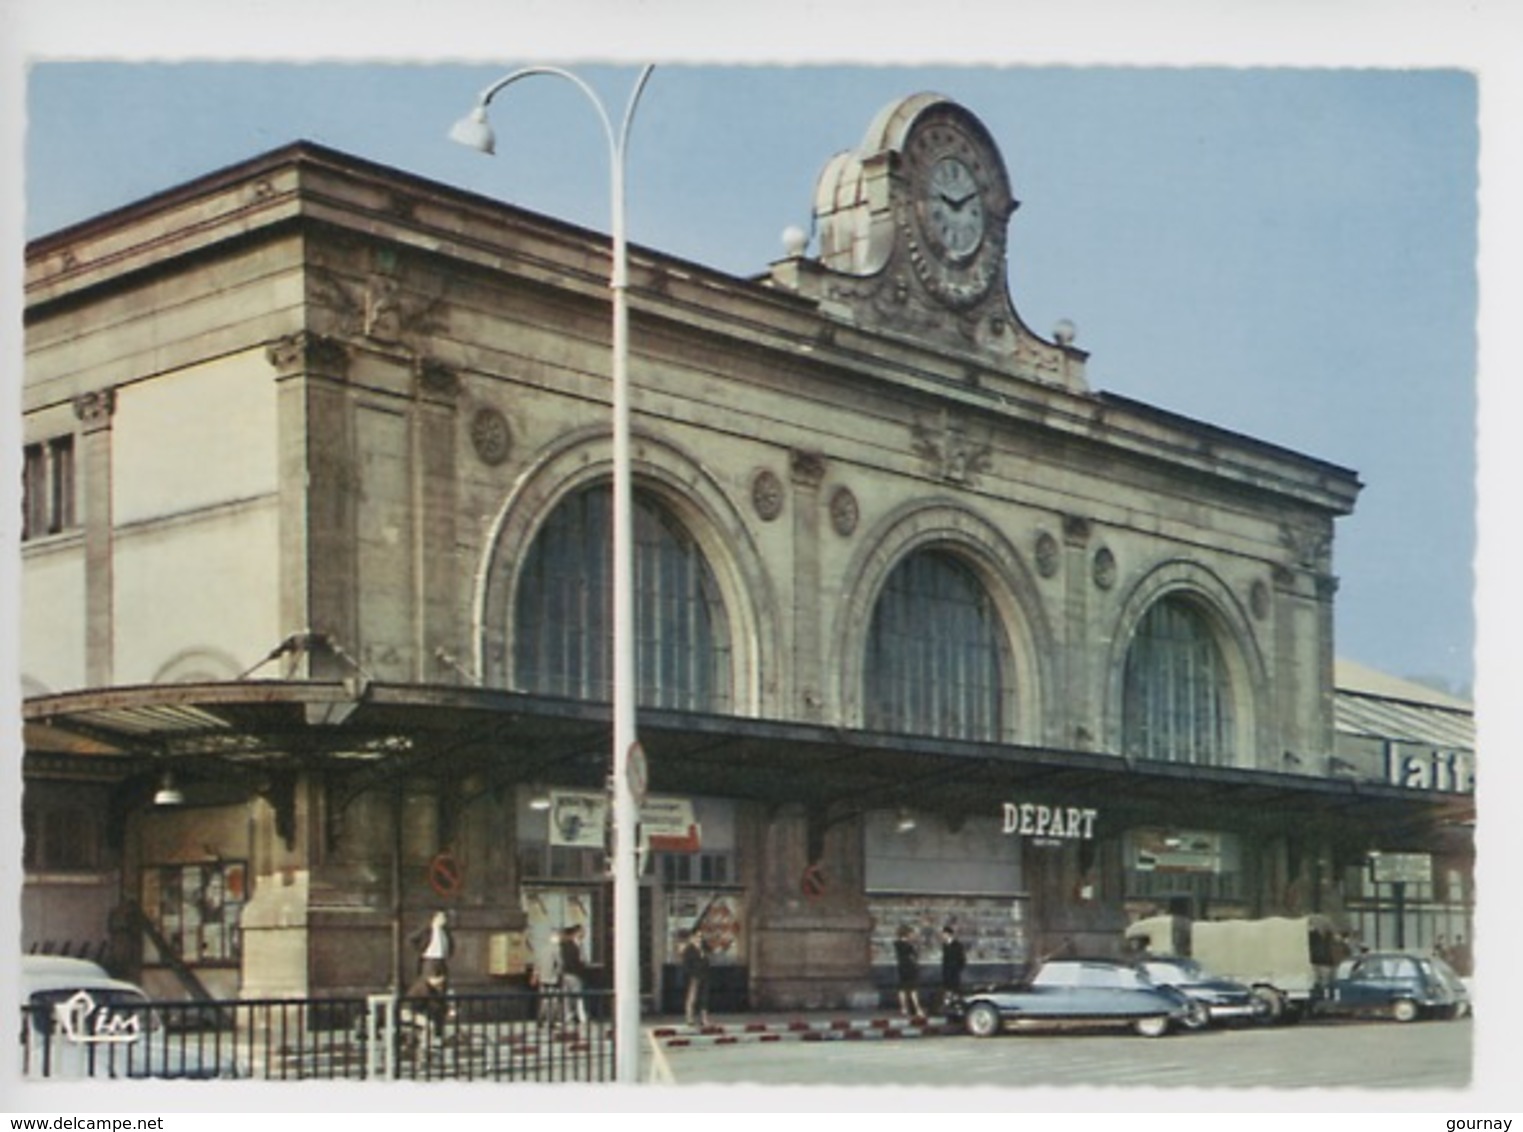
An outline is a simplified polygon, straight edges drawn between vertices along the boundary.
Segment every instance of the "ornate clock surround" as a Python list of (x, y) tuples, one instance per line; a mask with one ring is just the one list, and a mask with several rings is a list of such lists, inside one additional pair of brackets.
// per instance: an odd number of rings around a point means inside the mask
[(811, 259), (800, 244), (772, 268), (771, 283), (816, 299), (837, 318), (855, 326), (911, 338), (925, 346), (958, 352), (971, 362), (979, 382), (998, 381), (1002, 375), (1085, 391), (1084, 364), (1088, 353), (1074, 345), (1072, 333), (1057, 331), (1050, 340), (1030, 331), (1014, 309), (1006, 283), (1007, 224), (1017, 207), (1003, 158), (989, 131), (970, 111), (942, 95), (926, 92), (899, 99), (877, 114), (859, 147), (831, 157), (816, 183), (813, 213), (819, 251)]
[(1007, 220), (1019, 204), (1012, 198), (1000, 153), (977, 120), (956, 104), (938, 100), (915, 117), (903, 140), (894, 181), (895, 212), (901, 240), (917, 278), (934, 299), (956, 310), (968, 309), (990, 295), (1004, 276)]

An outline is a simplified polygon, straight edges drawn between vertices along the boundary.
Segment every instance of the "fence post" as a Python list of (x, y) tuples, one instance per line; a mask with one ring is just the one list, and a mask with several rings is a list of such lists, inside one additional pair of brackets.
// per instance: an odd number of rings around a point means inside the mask
[(397, 1014), (397, 996), (393, 994), (372, 994), (367, 997), (366, 1023), (367, 1079), (394, 1080), (397, 1075), (395, 1029)]

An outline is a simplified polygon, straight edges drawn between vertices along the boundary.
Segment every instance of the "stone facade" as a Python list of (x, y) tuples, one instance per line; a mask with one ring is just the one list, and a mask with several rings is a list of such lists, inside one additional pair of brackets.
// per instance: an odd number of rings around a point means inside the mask
[[(28, 257), (26, 441), (77, 431), (79, 526), (24, 546), (23, 667), (34, 702), (115, 687), (341, 685), (358, 704), (377, 687), (527, 690), (516, 667), (514, 603), (537, 536), (562, 502), (610, 476), (607, 241), (597, 235), (304, 143), (280, 150), (33, 244)], [(757, 283), (635, 248), (631, 268), (634, 470), (637, 486), (678, 522), (709, 564), (730, 637), (728, 715), (847, 733), (867, 727), (865, 645), (884, 581), (909, 554), (936, 547), (968, 568), (996, 609), (1006, 667), (996, 744), (1050, 758), (1108, 758), (1088, 792), (1098, 807), (1125, 800), (1124, 685), (1128, 651), (1143, 617), (1166, 595), (1187, 595), (1211, 628), (1233, 697), (1230, 775), (1323, 764), (1332, 747), (1332, 529), (1359, 491), (1351, 471), (1089, 389), (1069, 330), (1046, 341), (1021, 324), (1001, 281), (973, 299), (935, 284), (911, 238), (915, 190), (889, 156), (941, 117), (988, 149), (989, 251), (1003, 280), (1003, 224), (1015, 204), (992, 142), (960, 107), (921, 97), (891, 107), (856, 154), (821, 178), (822, 255), (791, 255)], [(245, 758), (233, 743), (175, 765), (231, 798), (169, 816), (130, 801), (163, 767), (146, 744), (107, 764), (125, 831), (105, 853), (134, 901), (151, 872), (216, 856), (248, 862), (239, 958), (224, 962), (244, 995), (287, 995), (381, 987), (407, 973), (405, 935), (442, 899), (454, 910), (465, 982), (516, 978), (533, 900), (598, 902), (602, 876), (582, 859), (541, 849), (526, 802), (530, 786), (597, 787), (502, 721), (490, 740), (436, 733), (399, 711), (389, 736), (343, 748), (343, 702), (304, 703), (295, 724), (251, 723)], [(957, 900), (892, 890), (911, 866), (894, 863), (882, 817), (907, 798), (937, 813), (949, 892), (1022, 924), (989, 965), (1019, 963), (1062, 939), (1109, 947), (1130, 909), (1128, 827), (1103, 823), (1099, 841), (1030, 849), (994, 834), (1002, 795), (971, 816), (912, 787), (853, 806), (815, 793), (807, 774), (766, 793), (704, 794), (728, 864), (707, 890), (728, 897), (742, 920), (735, 951), (752, 1003), (823, 1004), (869, 993), (886, 908), (942, 916)], [(1186, 808), (1243, 837), (1241, 882), (1224, 904), (1249, 915), (1279, 910), (1286, 885), (1328, 858), (1318, 902), (1332, 899), (1335, 848), (1203, 794)], [(649, 875), (651, 954), (662, 955), (685, 880)], [(445, 854), (464, 865), (460, 885), (442, 892), (431, 870)], [(823, 894), (800, 890), (811, 865), (830, 881)], [(657, 774), (659, 793), (684, 795), (692, 784)], [(28, 733), (38, 775), (50, 741)], [(594, 921), (593, 960), (607, 950), (606, 926)], [(1153, 821), (1176, 828), (1185, 815), (1164, 809)]]

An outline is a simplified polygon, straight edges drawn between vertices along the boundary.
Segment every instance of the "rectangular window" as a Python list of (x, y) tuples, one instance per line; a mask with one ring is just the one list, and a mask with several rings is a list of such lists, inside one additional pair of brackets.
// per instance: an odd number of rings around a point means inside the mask
[(103, 868), (103, 851), (99, 822), (92, 811), (84, 806), (59, 803), (32, 804), (29, 800), (23, 807), (24, 869), (35, 873), (95, 872)]
[(50, 439), (48, 447), (51, 473), (49, 487), (49, 533), (57, 533), (75, 526), (75, 496), (74, 439), (71, 434)]
[(727, 885), (735, 883), (738, 878), (732, 852), (705, 852), (696, 854), (688, 853), (659, 853), (657, 859), (665, 883), (669, 885)]
[(603, 850), (568, 846), (527, 845), (520, 848), (519, 865), (521, 874), (528, 880), (599, 881), (606, 875), (607, 867)]
[(62, 435), (44, 442), (25, 445), (23, 465), (23, 493), (22, 540), (26, 541), (71, 529), (76, 526), (75, 450), (73, 435)]
[(24, 451), (22, 541), (38, 537), (47, 530), (46, 503), (48, 496), (46, 488), (47, 478), (46, 449), (42, 444), (26, 445)]

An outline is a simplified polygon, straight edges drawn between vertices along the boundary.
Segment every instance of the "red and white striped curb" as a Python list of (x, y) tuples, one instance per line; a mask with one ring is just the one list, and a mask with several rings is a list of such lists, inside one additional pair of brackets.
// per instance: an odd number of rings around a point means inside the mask
[(874, 1018), (873, 1019), (799, 1020), (718, 1024), (700, 1027), (674, 1024), (652, 1026), (648, 1031), (652, 1039), (670, 1049), (700, 1045), (724, 1045), (794, 1041), (891, 1040), (933, 1036), (950, 1032), (948, 1024), (942, 1019), (918, 1018), (914, 1019)]

